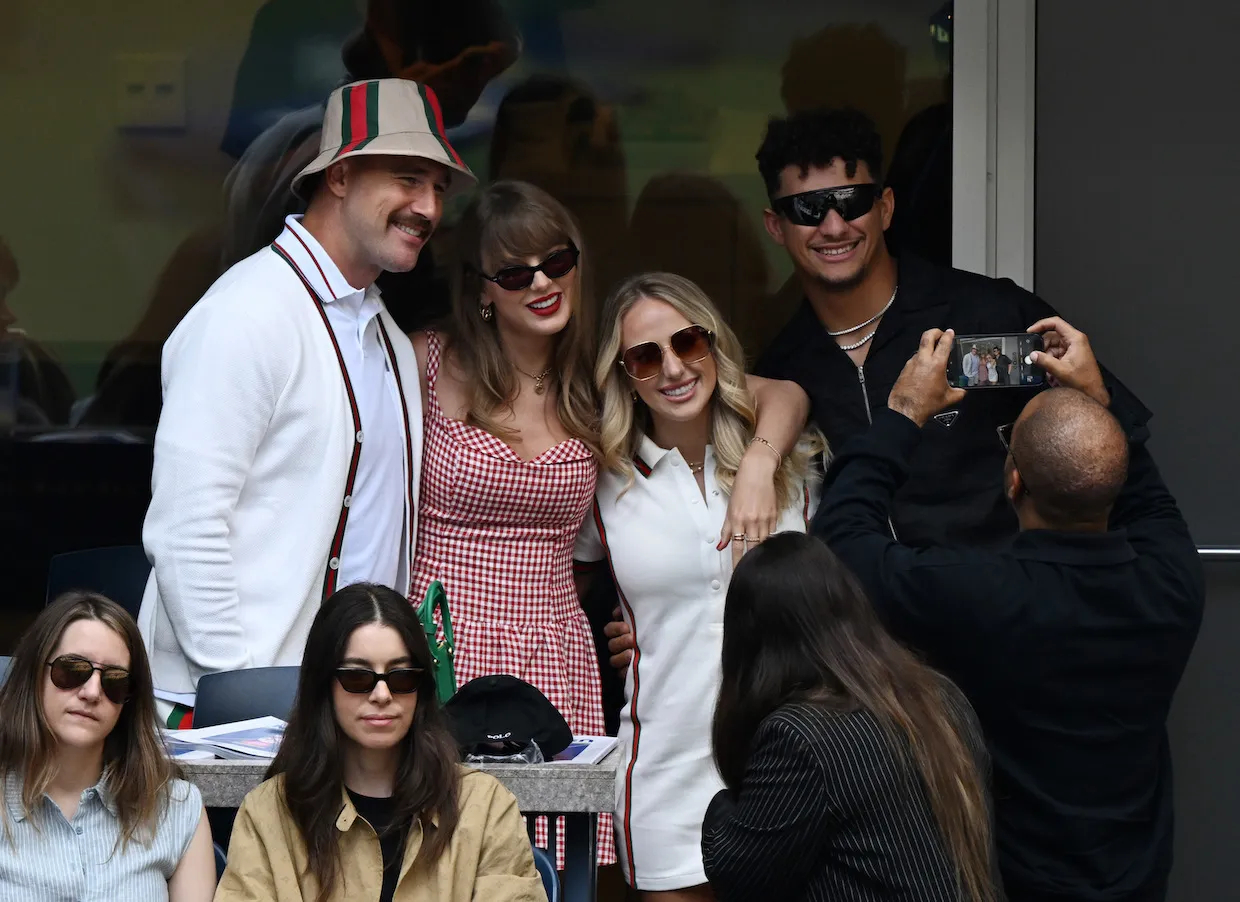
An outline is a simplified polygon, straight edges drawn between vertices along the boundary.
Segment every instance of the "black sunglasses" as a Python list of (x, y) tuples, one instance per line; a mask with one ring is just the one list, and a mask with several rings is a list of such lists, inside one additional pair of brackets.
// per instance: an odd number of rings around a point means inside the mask
[(556, 279), (565, 276), (577, 266), (580, 254), (578, 248), (571, 243), (568, 247), (552, 253), (537, 266), (521, 265), (513, 265), (502, 268), (493, 275), (488, 275), (480, 270), (475, 271), (484, 278), (497, 284), (503, 289), (511, 291), (524, 290), (531, 285), (537, 272), (542, 271), (550, 279)]
[[(703, 359), (714, 351), (715, 333), (699, 325), (690, 325), (670, 335), (668, 346), (684, 365), (693, 364)], [(623, 352), (620, 364), (630, 377), (638, 381), (646, 381), (658, 375), (663, 369), (664, 348), (653, 340), (632, 346)]]
[(100, 683), (103, 694), (114, 704), (121, 705), (129, 699), (130, 675), (128, 669), (112, 666), (100, 666), (82, 657), (75, 655), (61, 655), (48, 663), (52, 683), (58, 688), (64, 690), (72, 690), (80, 688), (88, 682), (97, 670), (100, 674)]
[(337, 680), (343, 690), (353, 694), (369, 694), (380, 681), (386, 683), (390, 692), (394, 694), (409, 694), (417, 691), (420, 682), (425, 672), (425, 668), (399, 668), (381, 674), (369, 669), (341, 667), (336, 669), (335, 674)]
[(870, 212), (882, 189), (879, 184), (866, 183), (814, 190), (786, 196), (772, 200), (772, 209), (797, 226), (818, 226), (827, 216), (831, 209), (835, 209), (845, 221), (852, 221)]

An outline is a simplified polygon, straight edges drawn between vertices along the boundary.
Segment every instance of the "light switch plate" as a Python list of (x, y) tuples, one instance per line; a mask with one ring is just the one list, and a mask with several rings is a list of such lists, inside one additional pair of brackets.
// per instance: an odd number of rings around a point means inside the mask
[(116, 118), (118, 130), (168, 129), (185, 129), (187, 120), (185, 81), (186, 60), (184, 54), (166, 53), (128, 53), (114, 55)]

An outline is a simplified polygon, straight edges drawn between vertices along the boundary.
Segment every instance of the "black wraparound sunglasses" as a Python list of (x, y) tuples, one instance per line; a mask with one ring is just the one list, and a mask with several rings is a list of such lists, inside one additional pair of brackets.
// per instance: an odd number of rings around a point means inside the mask
[(495, 283), (505, 290), (513, 291), (524, 290), (531, 285), (537, 272), (542, 271), (550, 279), (556, 279), (565, 276), (577, 266), (580, 254), (579, 248), (570, 243), (568, 247), (554, 252), (544, 259), (540, 264), (535, 266), (523, 265), (512, 265), (501, 268), (493, 275), (488, 275), (480, 270), (474, 270), (483, 278)]
[(373, 691), (379, 682), (384, 682), (392, 694), (408, 694), (416, 692), (425, 672), (425, 668), (401, 668), (379, 673), (369, 669), (349, 667), (336, 668), (335, 674), (337, 681), (345, 692), (356, 694), (367, 694)]
[(808, 191), (771, 200), (772, 209), (794, 224), (804, 226), (819, 226), (833, 208), (846, 221), (852, 221), (868, 213), (882, 190), (880, 184), (864, 183)]

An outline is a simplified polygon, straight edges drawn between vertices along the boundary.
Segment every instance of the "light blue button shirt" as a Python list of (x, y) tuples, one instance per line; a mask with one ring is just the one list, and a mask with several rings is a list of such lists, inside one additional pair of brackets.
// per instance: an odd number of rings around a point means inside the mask
[(169, 898), (167, 884), (192, 839), (202, 814), (202, 799), (198, 788), (184, 781), (173, 781), (169, 803), (160, 815), (154, 837), (146, 844), (142, 832), (121, 851), (119, 818), (104, 781), (83, 792), (74, 818), (66, 819), (58, 806), (46, 795), (29, 818), (21, 807), (21, 782), (11, 775), (4, 786), (8, 837), (0, 829), (0, 902), (119, 902), (125, 900), (164, 902)]

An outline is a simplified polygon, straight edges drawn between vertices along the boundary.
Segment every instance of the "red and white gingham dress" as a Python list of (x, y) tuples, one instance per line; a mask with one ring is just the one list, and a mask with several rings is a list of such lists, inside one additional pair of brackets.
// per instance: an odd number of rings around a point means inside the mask
[[(578, 601), (572, 570), (573, 544), (594, 497), (598, 465), (584, 443), (574, 438), (559, 443), (528, 462), (495, 435), (444, 415), (434, 391), (442, 354), (439, 337), (428, 333), (428, 385), (417, 541), (411, 601), (420, 603), (431, 581), (438, 578), (446, 589), (456, 642), (454, 665), (458, 686), (483, 675), (508, 673), (535, 685), (561, 711), (574, 735), (604, 735), (599, 666), (588, 620)], [(600, 865), (616, 861), (611, 816), (602, 815), (598, 831)], [(546, 846), (546, 825), (539, 823), (537, 842)]]

